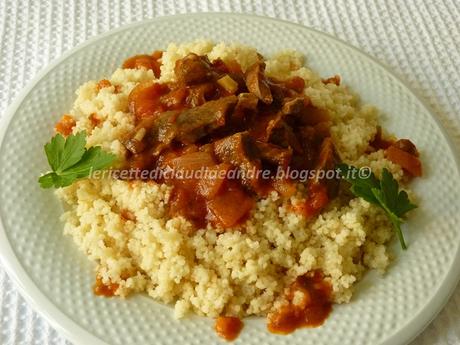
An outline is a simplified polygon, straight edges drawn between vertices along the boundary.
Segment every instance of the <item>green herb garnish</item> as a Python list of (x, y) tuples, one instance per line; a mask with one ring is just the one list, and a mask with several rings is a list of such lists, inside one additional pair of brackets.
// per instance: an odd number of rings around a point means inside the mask
[(56, 188), (68, 186), (78, 179), (89, 176), (92, 171), (101, 170), (111, 165), (117, 157), (114, 154), (108, 153), (102, 150), (100, 146), (91, 147), (86, 150), (86, 131), (81, 131), (74, 135), (69, 135), (66, 139), (60, 134), (56, 134), (44, 147), (47, 158), (52, 171), (41, 176), (38, 180), (42, 188), (50, 188), (54, 186)]
[(337, 167), (341, 176), (351, 184), (351, 192), (355, 195), (373, 204), (380, 206), (385, 212), (392, 223), (401, 245), (404, 250), (407, 248), (401, 228), (403, 221), (403, 216), (409, 211), (417, 207), (416, 205), (410, 202), (408, 195), (404, 190), (400, 190), (398, 183), (393, 177), (391, 173), (384, 167), (381, 180), (378, 180), (371, 171), (363, 177), (358, 168), (344, 164), (339, 164)]

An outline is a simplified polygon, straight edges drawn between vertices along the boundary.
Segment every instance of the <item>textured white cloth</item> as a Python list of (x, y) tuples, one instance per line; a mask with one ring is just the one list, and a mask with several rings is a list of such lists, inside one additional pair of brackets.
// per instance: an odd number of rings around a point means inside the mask
[[(358, 0), (337, 0), (286, 1), (278, 0), (256, 1), (205, 0), (145, 1), (128, 0), (110, 1), (85, 0), (65, 1), (26, 1), (0, 0), (0, 117), (16, 95), (41, 69), (73, 47), (96, 35), (129, 23), (153, 17), (181, 13), (210, 11), (243, 12), (269, 16), (300, 23), (334, 35), (363, 50), (389, 66), (398, 75), (408, 82), (415, 91), (428, 102), (436, 115), (440, 118), (458, 148), (460, 143), (460, 18), (460, 0), (380, 0), (376, 1)], [(0, 266), (0, 344), (69, 344), (20, 297), (14, 285)], [(460, 345), (460, 286), (442, 312), (426, 330), (412, 344), (439, 344)]]

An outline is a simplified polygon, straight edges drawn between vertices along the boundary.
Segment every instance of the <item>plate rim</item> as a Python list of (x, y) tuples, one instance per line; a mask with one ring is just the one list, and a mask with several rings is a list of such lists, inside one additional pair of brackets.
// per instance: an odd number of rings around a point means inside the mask
[[(416, 100), (430, 115), (445, 140), (456, 165), (458, 177), (460, 178), (460, 158), (453, 141), (443, 124), (426, 100), (404, 80), (389, 67), (368, 53), (333, 35), (299, 23), (272, 17), (245, 13), (223, 12), (196, 12), (154, 17), (127, 24), (95, 36), (79, 44), (52, 61), (32, 78), (20, 92), (16, 95), (11, 103), (6, 109), (4, 115), (0, 121), (0, 148), (3, 143), (10, 124), (19, 107), (30, 92), (47, 74), (73, 55), (86, 47), (117, 33), (137, 27), (162, 21), (176, 20), (185, 17), (243, 17), (254, 20), (270, 22), (276, 25), (285, 25), (308, 31), (312, 34), (331, 40), (343, 46), (364, 57), (377, 67), (384, 70), (387, 75), (413, 95)], [(76, 344), (109, 344), (87, 330), (80, 325), (60, 309), (50, 300), (46, 296), (29, 276), (17, 257), (15, 252), (8, 239), (2, 219), (0, 217), (0, 261), (20, 294), (38, 314), (42, 316), (65, 338)], [(407, 344), (413, 340), (432, 322), (445, 306), (454, 292), (460, 280), (460, 244), (444, 278), (433, 292), (431, 299), (416, 312), (414, 316), (389, 337), (384, 340), (380, 345)]]

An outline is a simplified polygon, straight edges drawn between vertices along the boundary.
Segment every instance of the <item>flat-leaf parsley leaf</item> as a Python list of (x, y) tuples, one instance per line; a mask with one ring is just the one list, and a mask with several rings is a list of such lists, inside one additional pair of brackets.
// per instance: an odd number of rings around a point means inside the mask
[(89, 176), (92, 171), (101, 170), (110, 166), (116, 159), (116, 155), (103, 151), (100, 146), (91, 147), (86, 150), (86, 131), (81, 131), (74, 135), (69, 135), (66, 139), (60, 134), (56, 134), (44, 147), (47, 158), (52, 171), (41, 176), (38, 181), (42, 188), (49, 188), (53, 187), (57, 188), (67, 186), (73, 183), (75, 180)]
[(341, 176), (351, 184), (350, 190), (355, 195), (373, 204), (377, 205), (383, 209), (392, 223), (401, 245), (403, 249), (407, 249), (403, 234), (401, 228), (403, 221), (403, 216), (409, 211), (418, 207), (409, 200), (408, 195), (405, 190), (400, 190), (398, 183), (391, 174), (385, 167), (382, 172), (382, 177), (379, 181), (371, 171), (367, 174), (360, 174), (359, 169), (355, 167), (340, 163), (337, 167)]

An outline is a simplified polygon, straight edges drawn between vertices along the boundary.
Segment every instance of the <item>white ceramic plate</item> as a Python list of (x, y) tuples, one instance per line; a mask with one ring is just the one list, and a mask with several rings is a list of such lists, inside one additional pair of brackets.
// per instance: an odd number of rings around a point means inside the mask
[(199, 14), (159, 18), (120, 29), (94, 39), (67, 54), (39, 75), (21, 94), (8, 110), (1, 127), (0, 166), (0, 253), (7, 270), (29, 302), (72, 342), (84, 344), (212, 344), (221, 342), (212, 329), (213, 320), (195, 317), (176, 322), (170, 307), (159, 304), (143, 296), (136, 296), (127, 300), (96, 298), (92, 292), (94, 275), (91, 264), (62, 233), (62, 225), (59, 221), (61, 206), (50, 191), (41, 190), (37, 182), (38, 174), (48, 168), (42, 146), (52, 135), (53, 125), (60, 115), (70, 108), (76, 88), (85, 81), (109, 75), (128, 56), (165, 47), (170, 42), (190, 41), (197, 38), (206, 38), (218, 41), (237, 41), (257, 47), (264, 55), (288, 48), (295, 49), (306, 55), (311, 66), (325, 76), (339, 73), (345, 83), (361, 94), (363, 100), (379, 107), (383, 113), (382, 124), (399, 137), (410, 137), (421, 151), (426, 175), (414, 184), (414, 190), (420, 197), (420, 207), (405, 227), (409, 250), (400, 252), (395, 242), (397, 258), (384, 278), (371, 273), (359, 284), (354, 298), (350, 304), (336, 307), (326, 323), (320, 328), (299, 330), (288, 336), (277, 336), (267, 332), (264, 318), (246, 320), (244, 330), (234, 344), (355, 344), (403, 344), (413, 339), (444, 305), (457, 283), (460, 273), (460, 206), (458, 197), (460, 188), (458, 164), (443, 130), (421, 101), (400, 81), (381, 65), (368, 56), (332, 37), (298, 25), (260, 17), (223, 14)]

